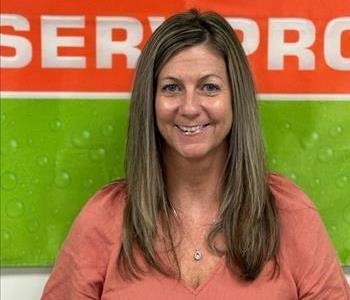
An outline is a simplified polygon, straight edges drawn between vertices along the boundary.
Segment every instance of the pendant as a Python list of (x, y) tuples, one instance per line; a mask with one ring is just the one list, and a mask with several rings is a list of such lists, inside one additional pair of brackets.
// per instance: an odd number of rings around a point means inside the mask
[(202, 253), (198, 250), (196, 250), (194, 254), (194, 260), (198, 261), (202, 259)]

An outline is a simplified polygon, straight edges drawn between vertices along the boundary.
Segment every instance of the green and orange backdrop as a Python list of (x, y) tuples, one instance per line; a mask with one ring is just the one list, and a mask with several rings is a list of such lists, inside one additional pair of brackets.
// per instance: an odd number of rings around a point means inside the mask
[(53, 2), (46, 0), (29, 1), (8, 0), (1, 5), (1, 251), (1, 266), (45, 266), (53, 263), (73, 219), (90, 196), (102, 186), (113, 179), (123, 176), (123, 164), (130, 91), (136, 62), (146, 40), (163, 20), (174, 13), (194, 7), (204, 10), (215, 10), (225, 16), (239, 36), (250, 62), (256, 80), (262, 123), (270, 169), (281, 173), (293, 180), (307, 192), (316, 204), (324, 221), (342, 264), (350, 266), (350, 1), (339, 0), (327, 1), (281, 1), (277, 0), (253, 1), (185, 1), (175, 0), (169, 3), (146, 0), (140, 1), (66, 1)]

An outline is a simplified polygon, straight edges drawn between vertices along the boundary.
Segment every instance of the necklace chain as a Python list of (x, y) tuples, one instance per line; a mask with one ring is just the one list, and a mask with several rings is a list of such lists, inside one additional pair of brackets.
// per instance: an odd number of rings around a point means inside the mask
[[(193, 259), (196, 261), (201, 261), (203, 259), (203, 255), (201, 250), (197, 247), (196, 247), (194, 252), (193, 255)], [(177, 212), (173, 206), (172, 208), (173, 212), (175, 217), (176, 218), (178, 219), (179, 217)], [(213, 225), (216, 221), (216, 218), (214, 218), (212, 222)]]

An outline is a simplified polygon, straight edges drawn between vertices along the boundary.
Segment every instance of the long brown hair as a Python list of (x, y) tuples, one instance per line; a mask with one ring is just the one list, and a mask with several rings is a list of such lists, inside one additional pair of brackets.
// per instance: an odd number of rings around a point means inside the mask
[[(226, 62), (232, 93), (232, 106), (234, 113), (234, 119), (228, 138), (228, 153), (223, 176), (223, 197), (220, 202), (218, 221), (211, 227), (207, 241), (209, 248), (220, 255), (226, 255), (226, 263), (230, 270), (239, 270), (243, 279), (252, 280), (258, 276), (267, 261), (274, 259), (274, 270), (278, 269), (277, 254), (279, 246), (279, 226), (277, 209), (267, 183), (267, 173), (254, 84), (248, 62), (240, 43), (228, 22), (221, 16), (214, 12), (199, 13), (196, 9), (173, 15), (160, 25), (147, 42), (139, 59), (136, 70), (131, 98), (126, 158), (126, 179), (128, 190), (128, 199), (124, 214), (121, 248), (118, 259), (118, 266), (123, 278), (140, 278), (144, 271), (135, 257), (135, 248), (142, 254), (147, 265), (166, 275), (170, 276), (174, 274), (162, 263), (156, 250), (154, 242), (158, 232), (159, 219), (172, 256), (176, 260), (177, 274), (181, 276), (170, 228), (171, 208), (167, 195), (163, 172), (161, 137), (156, 126), (154, 105), (157, 80), (160, 71), (169, 58), (185, 48), (201, 44), (205, 44), (219, 52)], [(224, 236), (226, 248), (224, 252), (215, 248), (214, 239), (220, 233)]]

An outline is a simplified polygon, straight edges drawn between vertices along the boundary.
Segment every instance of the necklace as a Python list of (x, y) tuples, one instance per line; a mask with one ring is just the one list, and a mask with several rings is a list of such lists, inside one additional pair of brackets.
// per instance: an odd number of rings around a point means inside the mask
[[(195, 250), (193, 255), (193, 259), (196, 261), (198, 261), (202, 260), (203, 256), (202, 251), (198, 248), (200, 247), (195, 247)], [(176, 210), (174, 209), (176, 208), (172, 208), (175, 218), (177, 218), (178, 220), (179, 217)], [(215, 223), (216, 219), (217, 218), (214, 218), (211, 225)]]

